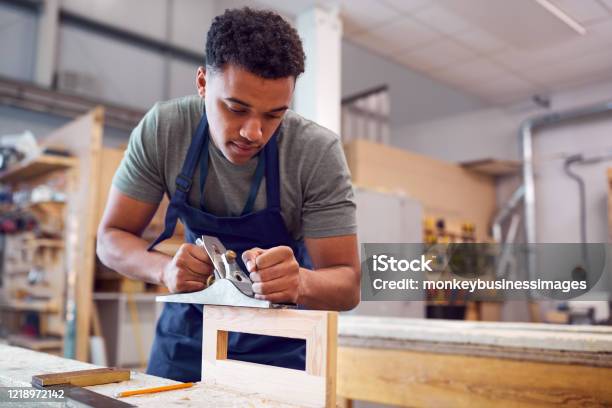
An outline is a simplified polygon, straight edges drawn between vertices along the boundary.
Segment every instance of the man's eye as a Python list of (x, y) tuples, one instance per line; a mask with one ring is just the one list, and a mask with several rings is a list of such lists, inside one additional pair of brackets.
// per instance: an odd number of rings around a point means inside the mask
[(266, 115), (267, 118), (272, 119), (280, 119), (280, 116), (268, 114), (269, 115)]
[(234, 113), (241, 114), (247, 113), (245, 112), (247, 111), (240, 109), (235, 109), (231, 107), (228, 107), (228, 111), (229, 110)]

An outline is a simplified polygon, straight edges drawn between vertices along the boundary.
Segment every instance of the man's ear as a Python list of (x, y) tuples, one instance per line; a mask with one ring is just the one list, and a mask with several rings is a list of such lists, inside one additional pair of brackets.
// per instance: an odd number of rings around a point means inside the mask
[(201, 98), (205, 98), (206, 78), (206, 71), (205, 67), (201, 66), (197, 68), (196, 81), (196, 85), (198, 93), (198, 94)]

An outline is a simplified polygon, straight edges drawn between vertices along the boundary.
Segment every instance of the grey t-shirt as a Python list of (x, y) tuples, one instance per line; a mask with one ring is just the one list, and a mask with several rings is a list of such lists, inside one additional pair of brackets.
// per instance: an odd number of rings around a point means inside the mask
[[(283, 119), (277, 141), (279, 154), (281, 214), (287, 228), (294, 239), (329, 237), (356, 233), (355, 205), (350, 176), (339, 137), (329, 130), (288, 110)], [(170, 198), (176, 190), (175, 180), (182, 167), (195, 130), (204, 111), (204, 100), (195, 95), (158, 103), (148, 112), (132, 132), (126, 153), (113, 179), (113, 185), (123, 193), (137, 200), (157, 204), (165, 192)], [(204, 190), (204, 207), (206, 211), (217, 216), (236, 216), (241, 213), (246, 202), (257, 163), (257, 157), (242, 165), (235, 165), (228, 161), (212, 141), (209, 145), (209, 169)], [(189, 197), (190, 205), (198, 207), (200, 202), (199, 165), (195, 173)], [(254, 206), (255, 212), (266, 207), (266, 187), (264, 176)]]

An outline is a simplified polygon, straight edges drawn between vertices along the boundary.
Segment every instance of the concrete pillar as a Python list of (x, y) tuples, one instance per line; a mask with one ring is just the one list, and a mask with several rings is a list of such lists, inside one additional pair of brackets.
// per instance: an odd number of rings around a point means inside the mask
[(299, 14), (296, 21), (298, 31), (302, 39), (306, 58), (306, 67), (305, 72), (298, 80), (294, 100), (294, 108), (297, 113), (339, 134), (341, 126), (341, 53), (342, 23), (339, 17), (337, 8), (330, 10), (316, 7)]
[(41, 86), (50, 87), (52, 83), (55, 70), (55, 66), (57, 49), (59, 18), (59, 6), (60, 0), (45, 0), (42, 4), (39, 17), (37, 39), (36, 61), (34, 81)]

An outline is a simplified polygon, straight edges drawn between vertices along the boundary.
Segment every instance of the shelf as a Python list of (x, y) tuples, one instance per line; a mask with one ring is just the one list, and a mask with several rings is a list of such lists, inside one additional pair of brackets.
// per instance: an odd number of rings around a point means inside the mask
[(66, 169), (75, 166), (77, 162), (75, 158), (44, 154), (32, 159), (23, 161), (0, 173), (0, 182), (9, 183), (17, 181), (21, 181), (37, 177), (41, 175), (49, 173), (53, 171)]
[(60, 209), (64, 207), (67, 203), (64, 201), (41, 201), (37, 202), (30, 202), (22, 206), (21, 208), (26, 209), (35, 209), (40, 208), (44, 209), (46, 207), (60, 207)]
[(10, 345), (12, 345), (27, 348), (33, 350), (39, 351), (56, 349), (60, 349), (63, 347), (63, 343), (62, 339), (53, 337), (39, 338), (34, 337), (25, 335), (8, 335), (8, 341)]
[(0, 303), (0, 308), (7, 309), (23, 311), (34, 311), (44, 313), (56, 313), (60, 310), (55, 303), (47, 301), (34, 301), (12, 300), (8, 300)]
[(64, 240), (60, 239), (40, 238), (30, 239), (24, 240), (24, 243), (29, 246), (36, 247), (62, 248), (65, 246)]
[(485, 159), (461, 163), (461, 166), (466, 169), (491, 176), (503, 176), (519, 174), (521, 167), (521, 161), (491, 159)]

